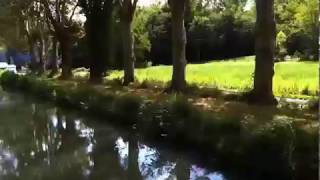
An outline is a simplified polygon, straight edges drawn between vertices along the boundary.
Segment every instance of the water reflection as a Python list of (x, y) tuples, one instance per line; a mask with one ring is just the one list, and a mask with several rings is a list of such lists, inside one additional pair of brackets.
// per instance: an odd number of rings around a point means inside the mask
[[(161, 153), (155, 149), (143, 144), (138, 143), (138, 159), (133, 163), (138, 162), (139, 168), (139, 172), (144, 179), (149, 180), (157, 179), (161, 180), (168, 179), (179, 179), (210, 180), (225, 180), (224, 176), (217, 172), (213, 172), (195, 165), (190, 164), (183, 159), (181, 159), (174, 161), (161, 156), (166, 156), (166, 152)], [(125, 142), (123, 138), (119, 137), (116, 142), (116, 147), (118, 151), (122, 168), (128, 171), (128, 166), (135, 166), (129, 163), (130, 154), (129, 151), (130, 141)], [(131, 155), (134, 157), (136, 155)]]
[(0, 176), (3, 176), (11, 174), (12, 175), (18, 175), (16, 171), (18, 167), (18, 160), (16, 156), (9, 150), (4, 147), (3, 148), (3, 143), (4, 142), (0, 141)]
[(90, 179), (95, 180), (108, 179), (131, 179), (135, 180), (144, 179), (150, 180), (157, 179), (206, 179), (223, 180), (225, 179), (222, 174), (204, 169), (190, 163), (184, 156), (176, 154), (172, 152), (158, 150), (140, 142), (134, 132), (130, 132), (126, 134), (118, 132), (110, 126), (93, 121), (89, 121), (47, 105), (31, 103), (28, 99), (12, 97), (11, 101), (9, 96), (1, 96), (0, 101), (1, 106), (0, 111), (0, 179), (14, 179), (33, 180), (48, 179), (85, 180)]

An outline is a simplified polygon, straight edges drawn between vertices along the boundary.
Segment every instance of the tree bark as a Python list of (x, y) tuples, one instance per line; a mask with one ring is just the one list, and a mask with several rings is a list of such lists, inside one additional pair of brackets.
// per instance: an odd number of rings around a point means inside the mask
[[(66, 12), (66, 7), (69, 6), (67, 1), (62, 1), (60, 2), (59, 0), (55, 1), (55, 2), (60, 5), (54, 7), (50, 5), (50, 2), (46, 0), (40, 0), (40, 2), (43, 6), (48, 23), (49, 23), (49, 21), (53, 28), (53, 33), (59, 42), (61, 48), (62, 54), (62, 72), (60, 78), (60, 79), (65, 80), (70, 79), (72, 76), (72, 51), (73, 43), (76, 38), (78, 30), (73, 22), (73, 15), (72, 15), (68, 18), (65, 17), (69, 15), (67, 15)], [(77, 7), (76, 5), (74, 8)]]
[(94, 142), (95, 144), (93, 148), (93, 152), (91, 154), (91, 158), (94, 163), (89, 176), (88, 179), (107, 179), (105, 180), (111, 179), (115, 180), (116, 179), (126, 179), (124, 170), (121, 166), (120, 161), (120, 157), (116, 148), (115, 147), (115, 142), (117, 141), (117, 137), (112, 134), (114, 132), (110, 132), (108, 131), (110, 134), (103, 133), (106, 135), (102, 136), (98, 133), (94, 133)]
[(49, 53), (50, 51), (49, 56), (49, 67), (51, 70), (50, 75), (49, 73), (49, 77), (53, 77), (54, 75), (58, 73), (58, 59), (59, 55), (58, 48), (58, 43), (56, 38), (54, 37), (52, 37), (51, 40), (51, 47)]
[(186, 63), (187, 65), (186, 56), (186, 41), (187, 43), (186, 31), (184, 22), (185, 8), (185, 4), (188, 0), (177, 1), (179, 0), (169, 0), (169, 4), (171, 9), (172, 17), (172, 49), (173, 69), (172, 80), (170, 90), (180, 92), (180, 91), (184, 91), (186, 87)]
[(38, 41), (34, 41), (32, 46), (31, 48), (33, 51), (33, 55), (34, 55), (33, 59), (32, 70), (34, 73), (39, 73), (40, 75), (43, 71), (41, 70), (41, 66), (43, 59), (42, 54), (41, 50), (42, 51), (41, 43), (38, 43)]
[(127, 85), (133, 82), (134, 82), (135, 78), (134, 77), (135, 60), (134, 47), (134, 38), (132, 25), (132, 21), (128, 21), (125, 20), (121, 21), (122, 39), (123, 43), (122, 44), (124, 56), (123, 63), (124, 61), (124, 85)]
[(186, 161), (181, 158), (183, 157), (179, 157), (176, 162), (175, 172), (176, 174), (177, 180), (183, 180), (190, 179), (190, 174), (191, 176), (190, 172), (191, 170), (190, 168), (190, 164)]
[(121, 2), (120, 17), (122, 36), (122, 48), (124, 55), (123, 54), (124, 72), (124, 85), (127, 85), (135, 81), (134, 73), (135, 67), (134, 63), (135, 63), (134, 41), (133, 26), (132, 24), (134, 17), (138, 0), (122, 0)]
[(62, 54), (62, 73), (60, 79), (66, 80), (71, 78), (72, 76), (72, 41), (67, 39), (61, 39), (60, 42)]
[(39, 51), (38, 49), (39, 56), (38, 71), (39, 74), (43, 74), (45, 71), (45, 42), (43, 41), (46, 41), (42, 38), (40, 38), (39, 41)]
[[(102, 83), (103, 79), (103, 74), (106, 69), (106, 65), (108, 50), (106, 46), (106, 42), (108, 41), (108, 38), (106, 34), (103, 33), (109, 33), (107, 32), (106, 32), (105, 28), (100, 27), (100, 29), (95, 29), (94, 24), (96, 24), (100, 21), (96, 21), (92, 22), (93, 21), (89, 22), (87, 29), (88, 35), (88, 40), (91, 57), (90, 70), (90, 77), (89, 81), (92, 83), (97, 84)], [(103, 39), (103, 42), (101, 42), (101, 39)]]
[(254, 84), (254, 88), (251, 94), (251, 101), (255, 103), (268, 104), (276, 104), (277, 102), (274, 96), (273, 91), (274, 62), (274, 58), (276, 43), (276, 27), (274, 9), (274, 0), (256, 0), (257, 19), (256, 22), (256, 39), (255, 46), (256, 56), (255, 67)]
[[(103, 79), (104, 73), (107, 69), (107, 63), (109, 56), (110, 52), (110, 48), (108, 48), (108, 44), (110, 40), (111, 25), (112, 21), (113, 5), (112, 1), (107, 1), (108, 4), (104, 5), (103, 10), (96, 11), (94, 10), (87, 15), (86, 30), (87, 38), (89, 46), (91, 59), (90, 68), (90, 77), (89, 82), (96, 84), (102, 83)], [(98, 24), (99, 28), (96, 28)]]
[(54, 39), (53, 37), (52, 42), (52, 47), (51, 62), (51, 66), (52, 70), (51, 74), (56, 74), (58, 71), (58, 59), (59, 55), (58, 50), (58, 43), (55, 37)]
[(128, 138), (128, 145), (129, 143), (128, 152), (128, 179), (142, 180), (143, 179), (139, 169), (139, 146), (137, 138), (135, 134), (136, 133), (131, 133), (129, 137)]
[(31, 61), (29, 66), (32, 72), (35, 72), (36, 68), (37, 61), (36, 57), (37, 59), (36, 54), (36, 46), (34, 42), (29, 38), (28, 38), (29, 40), (28, 41), (30, 54), (31, 56)]

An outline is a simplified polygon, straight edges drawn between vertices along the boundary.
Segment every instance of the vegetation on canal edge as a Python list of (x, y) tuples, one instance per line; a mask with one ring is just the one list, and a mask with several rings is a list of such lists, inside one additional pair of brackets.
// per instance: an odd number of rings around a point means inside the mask
[(257, 175), (257, 179), (275, 178), (273, 175), (277, 174), (277, 177), (296, 177), (300, 179), (307, 177), (311, 179), (317, 176), (317, 167), (318, 125), (311, 125), (306, 128), (287, 118), (277, 118), (270, 116), (270, 121), (260, 122), (254, 122), (240, 117), (236, 119), (221, 118), (210, 113), (202, 111), (194, 107), (180, 96), (176, 96), (164, 103), (152, 103), (133, 96), (119, 96), (115, 94), (103, 94), (91, 87), (79, 85), (75, 87), (60, 86), (51, 81), (46, 81), (30, 76), (20, 76), (9, 72), (5, 72), (0, 79), (2, 87), (12, 90), (23, 90), (40, 98), (55, 102), (61, 106), (77, 109), (93, 115), (119, 126), (129, 128), (134, 126), (138, 132), (153, 140), (164, 141), (173, 143), (179, 147), (186, 147), (195, 148), (206, 154), (216, 154), (217, 157), (224, 159), (232, 159), (235, 164), (227, 164), (230, 166), (243, 167), (238, 170), (243, 173), (246, 170), (250, 169)]

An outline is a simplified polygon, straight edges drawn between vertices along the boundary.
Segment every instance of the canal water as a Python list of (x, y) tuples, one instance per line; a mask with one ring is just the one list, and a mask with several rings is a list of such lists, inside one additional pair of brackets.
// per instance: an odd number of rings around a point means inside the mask
[(131, 180), (144, 179), (150, 180), (179, 179), (199, 179), (223, 180), (227, 179), (223, 173), (202, 166), (193, 162), (194, 156), (187, 153), (178, 152), (164, 147), (147, 145), (134, 134), (119, 130), (106, 123), (89, 118), (73, 112), (64, 111), (51, 105), (36, 101), (18, 94), (10, 94), (0, 91), (0, 180), (7, 180), (19, 179), (24, 180), (115, 180), (127, 179)]
[[(133, 130), (125, 130), (108, 124), (108, 120), (89, 117), (83, 113), (64, 110), (49, 104), (44, 103), (20, 94), (7, 93), (0, 90), (0, 180), (138, 180), (142, 179), (151, 180), (262, 180), (313, 180), (317, 176), (313, 173), (318, 160), (313, 158), (316, 150), (310, 151), (312, 140), (308, 138), (300, 140), (295, 149), (300, 150), (294, 153), (289, 142), (290, 151), (284, 151), (283, 157), (291, 157), (286, 161), (279, 159), (276, 148), (266, 141), (267, 146), (262, 147), (258, 144), (246, 154), (239, 150), (240, 156), (230, 156), (228, 152), (237, 145), (231, 144), (231, 149), (226, 148), (225, 158), (213, 153), (207, 158), (191, 148), (187, 151), (177, 147), (173, 144), (169, 145), (162, 142), (146, 142), (146, 138), (139, 135)], [(286, 174), (282, 167), (289, 167), (294, 173)], [(263, 136), (262, 142), (270, 136)], [(263, 154), (259, 155), (259, 149)], [(227, 133), (222, 136), (229, 136)]]

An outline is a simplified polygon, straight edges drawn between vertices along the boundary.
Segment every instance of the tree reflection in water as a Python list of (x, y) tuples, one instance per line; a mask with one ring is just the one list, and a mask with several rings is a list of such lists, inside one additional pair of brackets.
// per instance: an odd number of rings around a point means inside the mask
[(0, 114), (0, 179), (45, 180), (79, 180), (126, 179), (131, 180), (150, 179), (185, 179), (190, 177), (192, 179), (205, 179), (224, 180), (223, 176), (216, 173), (211, 173), (205, 169), (193, 165), (185, 159), (185, 157), (171, 152), (161, 151), (150, 147), (139, 141), (135, 132), (121, 133), (105, 123), (79, 118), (78, 116), (44, 104), (32, 103), (28, 99), (15, 97), (14, 101), (10, 100), (10, 97), (2, 98), (1, 96), (0, 101), (4, 100), (11, 103), (1, 103)]
[(18, 167), (18, 161), (17, 157), (13, 154), (7, 149), (4, 147), (3, 146), (1, 141), (0, 143), (0, 177), (10, 175), (10, 174), (14, 176), (18, 176), (17, 172), (16, 171)]
[[(137, 162), (138, 164), (140, 173), (143, 179), (150, 180), (158, 179), (156, 180), (177, 179), (182, 179), (207, 180), (205, 179), (214, 180), (225, 180), (224, 176), (217, 172), (212, 172), (206, 169), (191, 164), (183, 159), (181, 155), (170, 155), (169, 156), (170, 152), (162, 151), (161, 153), (156, 149), (152, 148), (138, 142), (137, 150), (138, 154), (138, 158), (134, 164)], [(134, 165), (130, 164), (129, 157), (130, 157), (129, 150), (129, 146), (130, 142), (128, 141), (125, 142), (123, 138), (119, 137), (116, 142), (116, 147), (118, 151), (120, 159), (121, 167), (127, 171), (129, 167)], [(175, 161), (177, 157), (181, 157), (180, 162)], [(132, 156), (136, 157), (135, 155)]]

